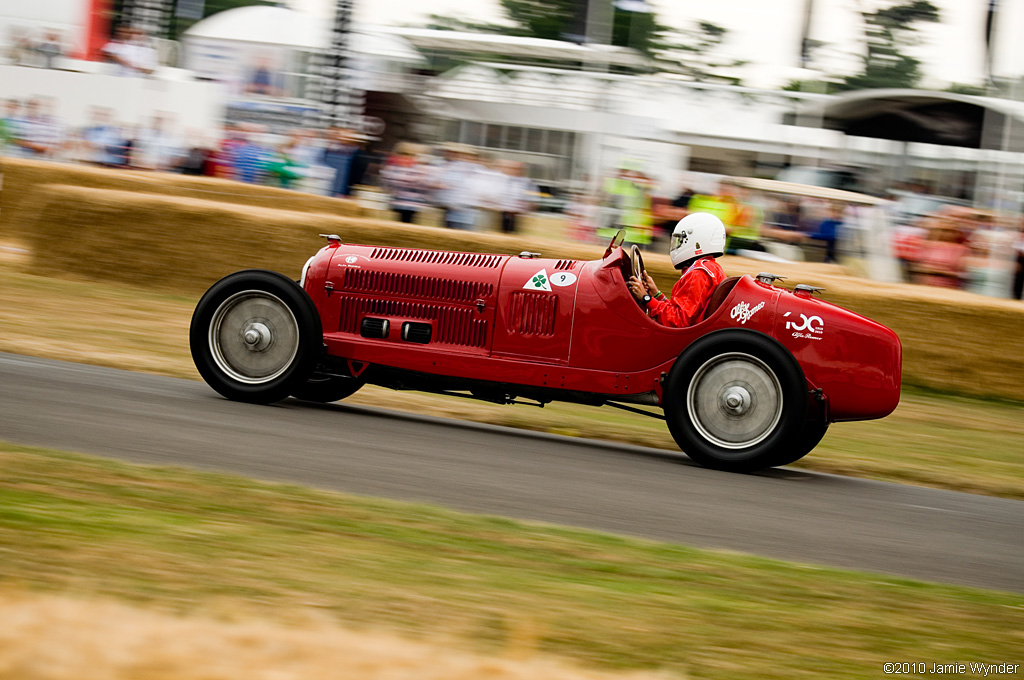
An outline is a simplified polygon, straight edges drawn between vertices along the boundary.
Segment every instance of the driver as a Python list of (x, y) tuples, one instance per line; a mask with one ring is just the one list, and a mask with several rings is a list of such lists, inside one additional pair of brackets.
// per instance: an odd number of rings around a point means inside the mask
[(672, 233), (669, 253), (674, 267), (684, 272), (673, 287), (670, 299), (661, 293), (653, 279), (644, 270), (642, 282), (636, 275), (630, 277), (628, 284), (630, 291), (641, 305), (645, 307), (649, 316), (665, 326), (680, 328), (694, 324), (701, 319), (713, 291), (727, 277), (715, 258), (724, 254), (726, 239), (725, 227), (719, 218), (709, 213), (698, 212), (690, 214), (678, 222)]

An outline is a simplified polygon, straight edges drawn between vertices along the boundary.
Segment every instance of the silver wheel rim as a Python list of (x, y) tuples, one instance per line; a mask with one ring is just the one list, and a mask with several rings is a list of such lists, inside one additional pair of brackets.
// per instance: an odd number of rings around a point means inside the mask
[(761, 360), (749, 354), (736, 352), (723, 354), (709, 359), (697, 370), (689, 384), (686, 403), (690, 420), (703, 438), (721, 448), (732, 450), (746, 449), (763, 441), (774, 431), (782, 415), (783, 398), (781, 385), (773, 370)]
[(286, 372), (297, 355), (299, 346), (299, 330), (297, 320), (288, 305), (275, 295), (259, 290), (246, 290), (230, 296), (217, 307), (209, 326), (209, 344), (213, 360), (222, 371), (232, 379), (245, 384), (256, 385), (271, 382)]

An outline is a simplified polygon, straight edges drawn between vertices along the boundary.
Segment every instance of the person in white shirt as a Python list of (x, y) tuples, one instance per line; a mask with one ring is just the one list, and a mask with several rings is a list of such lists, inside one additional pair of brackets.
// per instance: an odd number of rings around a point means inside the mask
[(171, 130), (166, 113), (157, 113), (153, 116), (151, 125), (139, 131), (133, 150), (133, 165), (142, 169), (161, 171), (172, 171), (176, 169), (182, 159), (184, 152), (183, 144)]
[(148, 44), (144, 32), (139, 29), (121, 26), (117, 30), (114, 40), (106, 44), (102, 50), (106, 60), (117, 65), (116, 75), (131, 77), (138, 77), (152, 75), (157, 67), (157, 57), (156, 50)]
[(504, 161), (501, 167), (506, 177), (500, 202), (501, 218), (501, 230), (505, 233), (513, 233), (517, 230), (519, 219), (523, 214), (531, 212), (535, 205), (538, 189), (534, 182), (525, 175), (525, 164), (518, 161)]
[(460, 145), (450, 150), (451, 159), (439, 169), (437, 201), (446, 209), (446, 226), (453, 229), (466, 230), (474, 229), (477, 219), (477, 193), (479, 185), (476, 176), (484, 170), (476, 161), (476, 153), (473, 148)]
[(36, 46), (36, 51), (40, 59), (40, 65), (48, 69), (56, 68), (60, 58), (64, 56), (64, 51), (60, 36), (57, 32), (52, 30), (47, 32), (43, 41)]
[(490, 157), (482, 157), (478, 165), (478, 170), (474, 175), (472, 189), (475, 198), (476, 216), (476, 228), (483, 230), (497, 228), (501, 220), (502, 204), (506, 190), (508, 177), (502, 170), (502, 162)]

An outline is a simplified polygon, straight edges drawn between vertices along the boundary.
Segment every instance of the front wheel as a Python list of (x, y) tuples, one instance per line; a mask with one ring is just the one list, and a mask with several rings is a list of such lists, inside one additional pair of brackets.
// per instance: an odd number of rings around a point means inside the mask
[(337, 376), (314, 376), (298, 387), (292, 392), (292, 396), (300, 400), (321, 403), (330, 403), (344, 399), (352, 395), (362, 387), (363, 383), (357, 379), (353, 378)]
[(799, 365), (789, 352), (770, 337), (753, 331), (726, 330), (704, 336), (687, 349), (673, 367), (666, 386), (665, 413), (670, 432), (685, 454), (703, 466), (734, 472), (751, 472), (780, 464), (795, 443), (805, 419), (806, 407), (806, 384)]
[(195, 365), (206, 382), (218, 392), (229, 399), (253, 403), (272, 403), (286, 398), (312, 374), (322, 351), (322, 329), (317, 309), (306, 293), (291, 280), (277, 273), (263, 270), (247, 270), (230, 275), (213, 285), (200, 300), (193, 315), (190, 330), (190, 347)]

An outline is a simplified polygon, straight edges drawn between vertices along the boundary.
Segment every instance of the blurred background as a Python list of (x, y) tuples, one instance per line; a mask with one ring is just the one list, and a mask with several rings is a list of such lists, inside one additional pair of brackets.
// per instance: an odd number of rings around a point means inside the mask
[(602, 241), (623, 226), (632, 242), (661, 249), (667, 230), (690, 209), (714, 211), (730, 226), (730, 251), (765, 260), (840, 262), (870, 278), (966, 289), (994, 297), (1022, 297), (1024, 175), (1024, 46), (1011, 35), (1024, 21), (1024, 0), (860, 0), (727, 0), (712, 5), (664, 0), (288, 0), (43, 0), (0, 8), (0, 150), (4, 155), (118, 168), (215, 176), (330, 196), (354, 197), (375, 217), (468, 230), (536, 233), (576, 241)]

